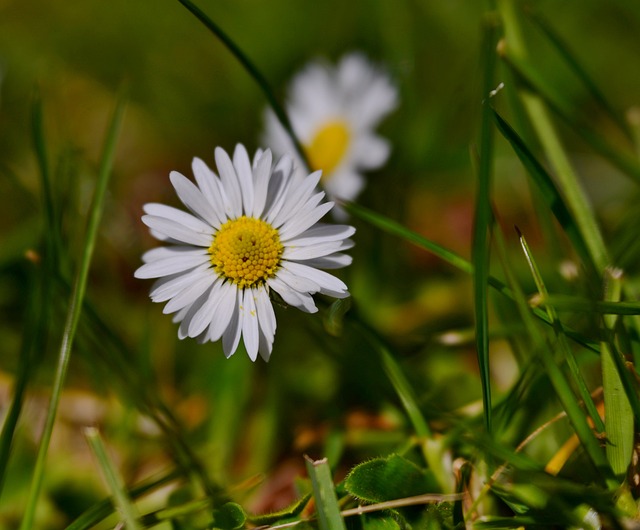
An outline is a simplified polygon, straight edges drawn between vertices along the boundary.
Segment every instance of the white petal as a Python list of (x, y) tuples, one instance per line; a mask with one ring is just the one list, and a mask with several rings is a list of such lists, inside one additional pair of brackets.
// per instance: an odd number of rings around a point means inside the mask
[(242, 199), (243, 209), (245, 215), (251, 215), (253, 208), (254, 197), (253, 180), (253, 173), (250, 161), (245, 147), (241, 144), (237, 144), (234, 151), (233, 158), (233, 163), (240, 187)]
[(391, 151), (391, 146), (389, 141), (376, 135), (362, 135), (356, 139), (352, 148), (352, 156), (355, 164), (359, 169), (368, 170), (376, 169), (382, 166), (388, 159)]
[(299, 247), (286, 245), (282, 257), (286, 260), (302, 260), (311, 259), (328, 255), (349, 248), (353, 246), (353, 240), (349, 240), (345, 241), (332, 241)]
[(240, 315), (240, 306), (242, 302), (242, 292), (238, 289), (236, 292), (236, 300), (232, 317), (228, 326), (222, 336), (223, 352), (227, 358), (234, 354), (238, 346), (242, 330), (242, 323)]
[(259, 333), (258, 318), (255, 305), (253, 289), (244, 289), (243, 303), (240, 309), (240, 314), (242, 321), (242, 331), (243, 341), (249, 358), (254, 362), (257, 358), (259, 342)]
[(181, 323), (178, 329), (178, 336), (181, 340), (189, 336), (188, 331), (191, 321), (193, 317), (199, 310), (206, 300), (208, 295), (209, 289), (203, 293), (190, 305), (185, 307), (188, 309), (181, 321)]
[(255, 301), (259, 324), (262, 331), (267, 339), (269, 339), (272, 344), (277, 324), (274, 310), (268, 294), (267, 288), (263, 286), (255, 289)]
[(216, 215), (221, 223), (225, 222), (227, 218), (227, 209), (231, 212), (231, 206), (227, 198), (222, 189), (222, 185), (217, 175), (207, 166), (205, 162), (195, 156), (192, 162), (192, 169), (197, 183), (202, 193), (213, 207)]
[(203, 256), (207, 255), (207, 250), (201, 248), (188, 245), (180, 245), (176, 246), (169, 246), (157, 247), (144, 253), (142, 257), (143, 262), (148, 263), (171, 257), (181, 256)]
[(352, 262), (353, 258), (347, 254), (337, 253), (329, 256), (308, 260), (304, 260), (300, 263), (316, 268), (323, 269), (335, 269), (344, 267), (350, 265)]
[(155, 230), (167, 236), (182, 242), (204, 247), (209, 247), (212, 241), (213, 228), (192, 216), (183, 212), (191, 218), (190, 225), (163, 217), (159, 217), (151, 215), (146, 215), (142, 217), (143, 223)]
[(289, 219), (291, 215), (305, 203), (311, 195), (320, 181), (321, 175), (321, 171), (316, 171), (305, 178), (299, 186), (293, 186), (289, 185), (286, 190), (286, 194), (284, 202), (281, 208), (271, 223), (275, 227), (279, 227)]
[(203, 220), (215, 228), (219, 228), (220, 224), (218, 219), (211, 204), (194, 184), (184, 176), (176, 171), (171, 171), (170, 176), (171, 183), (174, 187), (179, 198), (193, 213), (197, 215)]
[(215, 157), (222, 184), (229, 202), (231, 209), (229, 216), (235, 218), (242, 216), (242, 199), (240, 185), (233, 165), (227, 153), (218, 146), (215, 150)]
[(279, 231), (279, 233), (281, 240), (285, 241), (298, 235), (308, 229), (326, 214), (333, 207), (334, 203), (329, 201), (328, 203), (324, 203), (311, 210), (303, 212), (298, 216), (288, 221)]
[(203, 294), (212, 285), (216, 278), (216, 276), (212, 273), (207, 273), (198, 278), (191, 284), (182, 290), (167, 303), (163, 309), (163, 313), (170, 314), (191, 304)]
[(320, 291), (320, 285), (306, 277), (297, 274), (291, 271), (289, 266), (291, 262), (284, 261), (281, 268), (277, 274), (278, 279), (282, 281), (297, 292), (304, 293), (315, 293)]
[(253, 217), (258, 218), (262, 215), (266, 202), (272, 162), (271, 150), (267, 150), (257, 161), (254, 171), (254, 199), (253, 208), (251, 214)]
[(191, 337), (197, 337), (203, 333), (212, 322), (216, 313), (216, 311), (222, 300), (222, 280), (218, 278), (211, 288), (207, 298), (197, 312), (193, 316), (190, 322), (188, 330), (188, 335)]
[(300, 263), (291, 262), (287, 262), (286, 267), (291, 273), (308, 279), (318, 284), (321, 288), (320, 293), (327, 294), (339, 298), (349, 296), (347, 285), (336, 277), (328, 273)]
[(289, 244), (293, 246), (303, 246), (326, 242), (346, 239), (352, 236), (356, 230), (354, 227), (346, 225), (322, 224), (318, 223), (296, 237), (289, 240)]
[(152, 301), (157, 303), (164, 302), (172, 298), (188, 286), (199, 279), (211, 273), (206, 265), (189, 271), (165, 277), (155, 282), (150, 291), (150, 297)]
[(311, 313), (317, 312), (318, 310), (311, 296), (307, 294), (298, 292), (293, 289), (281, 280), (277, 278), (270, 278), (266, 284), (280, 295), (285, 302), (306, 312)]
[(233, 315), (237, 310), (237, 303), (236, 298), (238, 289), (235, 285), (229, 282), (225, 282), (221, 287), (219, 292), (220, 302), (216, 310), (208, 331), (211, 341), (218, 341), (229, 325)]
[(185, 271), (204, 264), (208, 262), (208, 257), (205, 255), (190, 254), (188, 255), (179, 255), (157, 260), (143, 265), (134, 272), (134, 277), (141, 279), (157, 278)]

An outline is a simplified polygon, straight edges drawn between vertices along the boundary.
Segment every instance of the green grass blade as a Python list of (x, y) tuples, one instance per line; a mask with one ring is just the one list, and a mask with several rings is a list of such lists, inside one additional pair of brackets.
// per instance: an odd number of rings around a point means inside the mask
[(141, 530), (141, 526), (138, 521), (139, 515), (128, 496), (124, 483), (121, 477), (118, 473), (109, 457), (99, 432), (95, 427), (88, 427), (83, 430), (88, 443), (102, 471), (105, 480), (113, 495), (115, 505), (120, 513), (121, 516), (127, 530)]
[(597, 301), (569, 295), (553, 294), (549, 294), (546, 299), (542, 301), (542, 305), (553, 305), (556, 309), (565, 310), (578, 311), (603, 314), (606, 315), (640, 315), (640, 302)]
[(484, 42), (482, 58), (484, 66), (484, 76), (482, 90), (483, 101), (479, 148), (478, 175), (472, 248), (472, 259), (474, 267), (474, 297), (476, 345), (482, 388), (485, 425), (489, 433), (492, 429), (492, 417), (488, 317), (488, 283), (490, 263), (490, 236), (492, 219), (490, 192), (493, 160), (493, 131), (490, 106), (488, 102), (490, 92), (493, 88), (493, 84), (496, 59), (495, 52), (497, 29), (493, 18), (486, 18), (484, 28)]
[[(65, 529), (67, 530), (87, 530), (92, 528), (115, 512), (114, 504), (111, 498), (108, 498), (96, 504), (82, 514)], [(130, 499), (137, 499), (148, 493), (156, 490), (180, 478), (182, 474), (178, 471), (171, 471), (131, 489), (127, 494)]]
[[(606, 454), (613, 470), (619, 480), (624, 480), (632, 455), (634, 439), (634, 416), (629, 400), (626, 395), (620, 374), (618, 373), (612, 352), (607, 342), (603, 340), (601, 360), (602, 369), (606, 433), (607, 437)], [(620, 299), (622, 272), (617, 269), (606, 269), (605, 274), (605, 300), (614, 302)], [(616, 324), (617, 316), (606, 314), (603, 318), (605, 327), (612, 335)]]
[[(595, 266), (598, 276), (602, 275), (605, 267), (609, 265), (610, 261), (603, 238), (586, 195), (557, 134), (545, 104), (538, 95), (523, 92), (521, 95), (531, 123), (556, 175), (561, 193), (566, 200), (567, 208), (571, 213), (589, 254), (590, 260)], [(516, 3), (511, 1), (502, 1), (500, 5), (505, 31), (507, 44), (510, 55), (522, 61), (528, 61), (528, 52), (520, 31), (519, 17)]]
[(308, 457), (305, 457), (307, 471), (311, 480), (318, 518), (320, 530), (346, 530), (344, 521), (340, 513), (340, 509), (338, 504), (329, 464), (327, 459), (314, 461)]
[[(553, 306), (547, 304), (546, 308), (548, 316), (552, 323), (558, 342), (559, 349), (564, 359), (565, 359), (574, 383), (590, 417), (599, 433), (605, 433), (605, 426), (597, 410), (583, 376), (574, 355), (569, 346), (565, 335), (559, 322), (558, 316)], [(549, 295), (545, 284), (533, 255), (522, 233), (518, 229), (518, 234), (521, 245), (540, 296), (544, 299)]]
[(531, 350), (539, 358), (565, 412), (586, 452), (609, 489), (615, 489), (617, 485), (605, 456), (596, 437), (588, 424), (585, 414), (571, 388), (562, 371), (554, 359), (549, 346), (541, 333), (537, 330), (525, 296), (519, 285), (514, 281), (513, 277), (509, 275), (510, 286), (513, 291), (517, 309), (532, 341)]
[(568, 108), (569, 104), (562, 99), (558, 92), (553, 91), (551, 87), (543, 81), (544, 76), (530, 65), (514, 57), (504, 56), (505, 62), (514, 72), (521, 83), (529, 90), (534, 93), (561, 119), (586, 142), (605, 158), (627, 175), (633, 178), (636, 183), (640, 181), (640, 165), (634, 157), (607, 142), (602, 136), (592, 131), (583, 120), (578, 120), (574, 117), (578, 112)]
[(70, 302), (60, 348), (58, 362), (54, 378), (51, 398), (39, 447), (33, 476), (25, 513), (20, 528), (24, 530), (32, 528), (43, 479), (47, 454), (70, 357), (72, 347), (85, 293), (88, 274), (102, 211), (108, 181), (115, 152), (116, 141), (122, 120), (125, 106), (124, 98), (121, 98), (116, 107), (107, 134), (93, 203), (89, 218), (83, 249), (83, 253)]
[(542, 15), (532, 10), (527, 10), (530, 19), (534, 22), (567, 65), (571, 70), (580, 80), (600, 107), (605, 112), (627, 137), (632, 142), (633, 136), (626, 121), (623, 117), (610, 103), (594, 81), (580, 63), (570, 48)]
[(274, 93), (266, 79), (248, 57), (240, 48), (216, 23), (192, 2), (189, 0), (177, 0), (188, 10), (214, 34), (227, 48), (241, 64), (262, 90), (265, 95), (268, 102), (278, 119), (289, 135), (298, 153), (308, 168), (310, 167), (305, 150), (296, 135), (286, 112), (275, 97)]
[(494, 115), (498, 129), (505, 139), (509, 142), (541, 193), (548, 206), (569, 238), (576, 251), (583, 261), (592, 268), (594, 267), (588, 247), (579, 228), (560, 193), (556, 187), (552, 179), (542, 165), (534, 156), (519, 136), (511, 127), (495, 110)]
[[(401, 224), (380, 214), (355, 203), (344, 203), (342, 204), (349, 213), (390, 234), (414, 244), (418, 247), (429, 252), (462, 271), (469, 274), (473, 274), (473, 265), (462, 257), (454, 252), (405, 227)], [(591, 340), (563, 325), (564, 331), (572, 340), (593, 351), (599, 353), (599, 345)], [(508, 298), (513, 300), (513, 293), (502, 281), (490, 275), (487, 283), (498, 292)], [(547, 324), (551, 324), (546, 313), (538, 308), (532, 308), (533, 314)]]
[(437, 439), (435, 440), (418, 404), (418, 400), (410, 383), (389, 348), (378, 334), (352, 311), (348, 315), (352, 323), (365, 337), (378, 354), (385, 372), (395, 391), (413, 427), (415, 433), (420, 440), (420, 446), (427, 464), (433, 473), (443, 492), (452, 491), (454, 487), (453, 474), (443, 466), (442, 447)]
[(430, 252), (451, 265), (469, 274), (473, 273), (473, 265), (468, 261), (454, 252), (405, 227), (400, 223), (355, 203), (341, 203), (342, 206), (351, 214), (386, 232), (399, 237), (418, 246), (419, 247)]

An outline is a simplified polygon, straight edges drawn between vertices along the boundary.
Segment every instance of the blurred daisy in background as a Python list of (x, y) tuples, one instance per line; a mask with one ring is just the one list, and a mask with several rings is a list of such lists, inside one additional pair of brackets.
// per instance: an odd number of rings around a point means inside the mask
[[(305, 150), (312, 171), (322, 170), (323, 174), (321, 184), (332, 198), (352, 200), (358, 195), (364, 186), (362, 171), (377, 169), (387, 161), (390, 153), (390, 142), (374, 133), (375, 128), (383, 118), (397, 106), (397, 91), (388, 76), (359, 53), (353, 53), (343, 57), (335, 68), (320, 61), (312, 63), (294, 77), (288, 92), (287, 112), (294, 131)], [(267, 109), (263, 142), (277, 154), (296, 152), (293, 143), (273, 112)], [(304, 171), (305, 165), (296, 153), (295, 165)]]
[(153, 302), (167, 302), (163, 313), (175, 313), (174, 322), (179, 322), (179, 338), (192, 337), (202, 342), (221, 340), (227, 358), (237, 350), (241, 336), (250, 359), (256, 360), (258, 352), (265, 361), (270, 358), (276, 329), (276, 320), (269, 293), (273, 290), (287, 303), (309, 313), (318, 311), (311, 294), (320, 293), (338, 298), (349, 296), (346, 285), (336, 277), (319, 269), (335, 269), (351, 264), (351, 257), (341, 252), (353, 246), (354, 228), (346, 225), (324, 224), (318, 222), (333, 206), (333, 202), (323, 202), (324, 193), (315, 191), (320, 179), (320, 171), (303, 176), (294, 173), (291, 159), (285, 155), (273, 168), (271, 150), (257, 151), (252, 164), (244, 147), (237, 144), (232, 160), (222, 148), (216, 148), (215, 156), (219, 177), (201, 160), (195, 157), (192, 166), (196, 184), (174, 170), (169, 176), (180, 199), (192, 213), (157, 203), (145, 204), (142, 220), (151, 230), (153, 236), (170, 244), (146, 252), (143, 256), (144, 263), (135, 273), (136, 278), (158, 278), (150, 293)]

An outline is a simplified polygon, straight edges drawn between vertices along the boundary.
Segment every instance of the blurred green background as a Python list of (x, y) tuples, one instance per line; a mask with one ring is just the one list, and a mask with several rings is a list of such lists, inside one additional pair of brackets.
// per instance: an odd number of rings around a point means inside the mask
[[(155, 245), (139, 219), (143, 203), (157, 201), (178, 205), (167, 176), (172, 169), (190, 176), (190, 160), (197, 155), (212, 165), (215, 145), (230, 150), (238, 142), (257, 149), (266, 102), (263, 94), (228, 51), (178, 1), (0, 1), (0, 341), (2, 345), (0, 405), (6, 411), (23, 329), (28, 285), (37, 264), (25, 257), (28, 250), (39, 250), (42, 238), (41, 199), (31, 131), (31, 106), (36, 88), (43, 99), (48, 154), (65, 245), (64, 268), (71, 274), (77, 261), (106, 126), (120, 87), (127, 87), (130, 96), (87, 294), (110, 331), (124, 345), (134, 382), (154, 388), (185, 425), (185, 434), (220, 480), (237, 482), (262, 471), (292, 481), (302, 465), (302, 452), (328, 452), (332, 432), (348, 432), (345, 465), (387, 451), (403, 441), (398, 426), (406, 421), (374, 354), (357, 334), (327, 335), (322, 316), (308, 316), (292, 309), (277, 308), (278, 328), (272, 362), (252, 365), (242, 351), (226, 362), (219, 345), (177, 341), (176, 328), (147, 297), (150, 283), (132, 279), (143, 252)], [(476, 142), (480, 111), (480, 43), (485, 4), (476, 0), (313, 2), (286, 0), (203, 1), (199, 4), (237, 43), (264, 74), (282, 101), (290, 77), (309, 60), (324, 56), (334, 61), (347, 51), (360, 50), (389, 71), (400, 92), (400, 106), (379, 129), (393, 144), (392, 158), (384, 168), (368, 175), (368, 186), (359, 201), (469, 258), (475, 185), (470, 149)], [(451, 347), (438, 340), (442, 332), (471, 330), (473, 319), (470, 278), (418, 250), (355, 220), (358, 229), (353, 267), (341, 273), (353, 291), (355, 305), (397, 348), (428, 418), (435, 421), (464, 405), (479, 407), (480, 387), (472, 341)], [(78, 339), (52, 453), (47, 516), (62, 522), (84, 507), (80, 492), (98, 500), (104, 493), (77, 426), (96, 422), (103, 425), (129, 481), (167, 465), (165, 443), (144, 421), (130, 381), (123, 380), (99, 337), (88, 324)], [(529, 2), (559, 33), (615, 107), (623, 112), (640, 103), (640, 5), (632, 0), (569, 0)], [(50, 337), (40, 363), (18, 433), (19, 441), (0, 510), (8, 522), (17, 515), (30, 471), (66, 307), (66, 294), (57, 288)], [(559, 128), (585, 181), (607, 234), (614, 235), (623, 215), (633, 217), (639, 194), (619, 172), (593, 154), (567, 128)], [(528, 230), (531, 246), (542, 245), (521, 167), (505, 142), (498, 140), (495, 167), (494, 199), (513, 254), (519, 256), (512, 224)], [(532, 26), (525, 26), (534, 61), (572, 103), (576, 113), (591, 119), (593, 108), (585, 91)], [(495, 386), (504, 391), (513, 373), (508, 346), (496, 342)], [(258, 511), (291, 499), (290, 493), (278, 499), (273, 485), (254, 501)], [(66, 486), (84, 474), (91, 477), (89, 493)], [(556, 275), (560, 259), (540, 255), (541, 263)], [(636, 271), (638, 251), (625, 258)], [(495, 103), (509, 114), (502, 96)]]

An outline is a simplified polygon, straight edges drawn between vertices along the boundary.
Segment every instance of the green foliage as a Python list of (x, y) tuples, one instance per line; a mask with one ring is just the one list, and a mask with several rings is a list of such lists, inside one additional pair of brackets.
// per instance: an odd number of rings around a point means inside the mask
[[(636, 58), (640, 13), (637, 2), (591, 0), (525, 5), (511, 0), (396, 4), (328, 1), (301, 7), (291, 0), (210, 5), (189, 0), (161, 3), (89, 2), (7, 2), (0, 20), (0, 227), (0, 335), (4, 348), (0, 377), (0, 528), (162, 528), (238, 530), (255, 526), (331, 530), (408, 530), (421, 528), (632, 527), (640, 518), (637, 449), (640, 414), (640, 245), (638, 239), (640, 126)], [(365, 173), (366, 188), (356, 201), (340, 204), (357, 229), (352, 266), (340, 272), (353, 296), (330, 304), (318, 294), (319, 315), (307, 315), (277, 303), (277, 343), (270, 364), (252, 363), (240, 352), (225, 360), (219, 344), (178, 341), (172, 320), (148, 305), (147, 286), (131, 277), (150, 241), (139, 222), (142, 203), (170, 201), (169, 170), (186, 173), (193, 155), (210, 162), (214, 145), (263, 147), (260, 131), (265, 106), (270, 105), (304, 159), (306, 138), (295, 138), (288, 114), (286, 84), (299, 67), (320, 54), (333, 61), (351, 49), (361, 49), (390, 73), (400, 92), (400, 106), (378, 131), (392, 146), (392, 156), (385, 167)], [(88, 425), (98, 427), (110, 449), (90, 436), (94, 457), (81, 434)], [(125, 80), (130, 94), (126, 119), (118, 88)]]
[(420, 468), (414, 463), (401, 455), (393, 454), (387, 457), (371, 460), (358, 465), (350, 472), (345, 481), (345, 489), (352, 495), (361, 500), (372, 503), (376, 503), (415, 496), (433, 491), (437, 486), (432, 476)]

